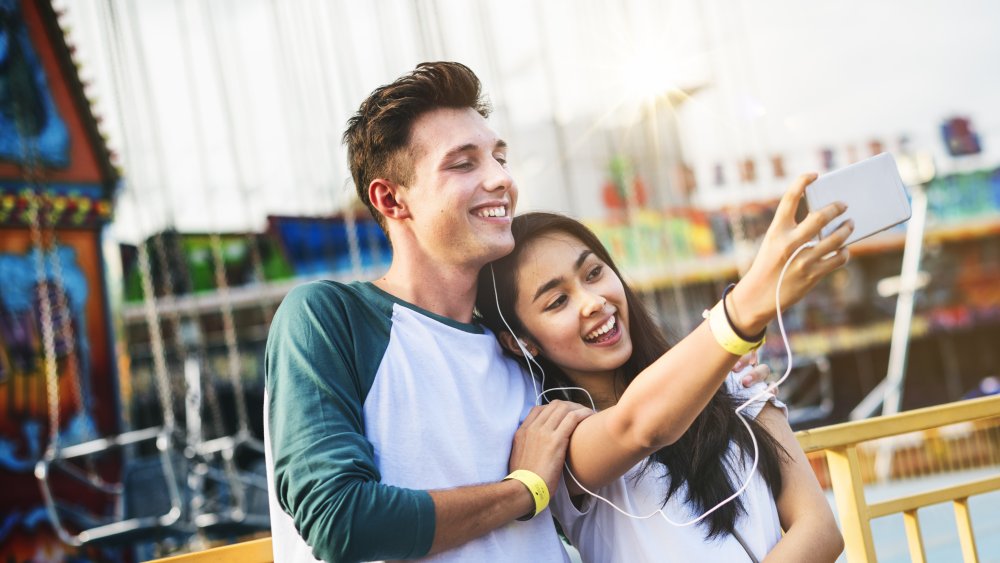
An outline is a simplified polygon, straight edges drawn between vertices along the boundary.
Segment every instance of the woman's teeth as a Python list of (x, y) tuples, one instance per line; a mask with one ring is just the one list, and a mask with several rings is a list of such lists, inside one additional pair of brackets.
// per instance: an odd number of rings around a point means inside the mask
[(584, 339), (588, 341), (593, 341), (597, 339), (612, 330), (616, 324), (616, 316), (612, 315), (607, 322), (590, 333)]

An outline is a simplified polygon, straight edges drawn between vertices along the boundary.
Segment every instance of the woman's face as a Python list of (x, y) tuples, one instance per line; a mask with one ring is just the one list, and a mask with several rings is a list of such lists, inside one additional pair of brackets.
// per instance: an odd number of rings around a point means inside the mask
[(627, 361), (633, 352), (628, 327), (628, 311), (622, 282), (612, 269), (577, 238), (562, 232), (553, 232), (531, 241), (520, 257), (516, 276), (518, 293), (515, 311), (542, 355), (560, 367), (578, 384), (596, 375), (608, 375)]

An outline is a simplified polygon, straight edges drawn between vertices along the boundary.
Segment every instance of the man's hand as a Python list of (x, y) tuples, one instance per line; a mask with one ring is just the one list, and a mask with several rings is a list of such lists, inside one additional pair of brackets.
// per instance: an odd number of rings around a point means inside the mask
[(766, 382), (771, 373), (770, 366), (759, 364), (757, 350), (753, 350), (739, 359), (734, 365), (730, 372), (740, 379), (739, 380), (745, 388), (749, 388), (760, 382)]
[(749, 388), (758, 383), (767, 381), (771, 373), (770, 367), (765, 364), (760, 364), (753, 366), (743, 366), (743, 374), (734, 367), (733, 371), (740, 379), (740, 381), (745, 388)]
[(757, 350), (755, 349), (744, 355), (739, 358), (732, 368), (730, 372), (738, 373), (748, 366), (756, 367), (759, 363)]
[(549, 404), (532, 408), (514, 436), (509, 465), (510, 470), (524, 469), (532, 471), (544, 479), (551, 494), (555, 491), (562, 473), (567, 448), (570, 436), (580, 422), (593, 413), (591, 409), (575, 403), (555, 399)]

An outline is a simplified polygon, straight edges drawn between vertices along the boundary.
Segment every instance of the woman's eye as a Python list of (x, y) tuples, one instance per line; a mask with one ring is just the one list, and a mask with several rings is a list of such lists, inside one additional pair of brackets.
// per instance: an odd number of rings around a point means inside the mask
[(599, 277), (603, 270), (603, 265), (598, 265), (591, 269), (587, 276), (587, 281), (593, 280)]
[(495, 159), (503, 166), (506, 166), (508, 162), (507, 157), (504, 155), (495, 155)]
[(545, 309), (546, 311), (553, 310), (559, 307), (564, 304), (567, 299), (565, 295), (560, 295), (549, 304)]
[(465, 161), (457, 163), (450, 168), (454, 169), (467, 169), (471, 168), (472, 164), (470, 161)]

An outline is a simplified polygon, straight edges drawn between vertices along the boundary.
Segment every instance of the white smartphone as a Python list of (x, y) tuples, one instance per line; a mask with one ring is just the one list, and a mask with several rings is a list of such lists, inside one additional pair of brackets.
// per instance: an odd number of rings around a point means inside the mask
[(806, 187), (805, 197), (810, 210), (815, 210), (837, 201), (845, 203), (848, 207), (846, 212), (821, 229), (820, 238), (827, 237), (846, 220), (854, 219), (855, 229), (845, 242), (845, 246), (899, 224), (909, 219), (911, 215), (909, 199), (894, 159), (889, 153), (882, 153), (875, 156), (823, 175)]

